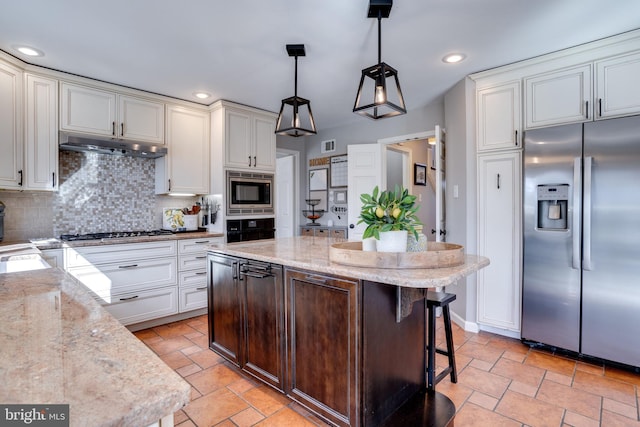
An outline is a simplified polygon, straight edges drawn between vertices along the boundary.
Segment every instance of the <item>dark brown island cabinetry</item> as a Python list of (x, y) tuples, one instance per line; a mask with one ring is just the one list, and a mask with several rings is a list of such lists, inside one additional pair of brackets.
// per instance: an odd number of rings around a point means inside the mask
[(425, 307), (423, 299), (414, 303), (412, 314), (396, 323), (398, 292), (397, 286), (286, 267), (283, 274), (280, 266), (209, 252), (209, 300), (210, 348), (261, 380), (279, 389), (314, 413), (336, 426), (377, 426), (389, 421), (402, 405), (425, 388)]
[(208, 259), (209, 281), (209, 332), (210, 348), (255, 377), (284, 392), (284, 341), (282, 337), (284, 329), (284, 311), (282, 306), (284, 297), (282, 273), (282, 266), (220, 255), (209, 254)]

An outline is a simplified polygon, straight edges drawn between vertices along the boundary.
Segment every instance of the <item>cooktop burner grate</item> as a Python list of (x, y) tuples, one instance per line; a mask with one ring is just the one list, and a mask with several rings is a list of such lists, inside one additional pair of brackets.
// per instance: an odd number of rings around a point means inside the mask
[(174, 233), (169, 230), (151, 230), (147, 231), (136, 231), (114, 232), (97, 233), (77, 234), (64, 234), (60, 236), (60, 239), (64, 241), (98, 240), (103, 239), (122, 238), (133, 237), (156, 236), (167, 235), (171, 235)]

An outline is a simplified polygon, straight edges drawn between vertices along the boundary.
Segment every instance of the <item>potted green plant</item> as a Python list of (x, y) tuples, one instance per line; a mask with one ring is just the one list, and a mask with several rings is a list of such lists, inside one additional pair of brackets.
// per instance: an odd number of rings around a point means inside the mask
[[(415, 227), (422, 224), (415, 215), (420, 206), (415, 204), (416, 196), (410, 195), (407, 189), (397, 185), (394, 191), (390, 190), (380, 192), (377, 185), (371, 194), (362, 194), (360, 198), (362, 206), (358, 224), (363, 223), (368, 224), (363, 235), (363, 240), (372, 237), (377, 240), (378, 251), (385, 252), (406, 252), (407, 233), (412, 233), (418, 240), (418, 232)], [(397, 240), (390, 248), (385, 244), (391, 235)]]

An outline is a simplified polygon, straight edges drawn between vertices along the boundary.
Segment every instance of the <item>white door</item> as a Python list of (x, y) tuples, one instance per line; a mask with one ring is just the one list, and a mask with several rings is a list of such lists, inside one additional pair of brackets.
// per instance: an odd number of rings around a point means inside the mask
[(295, 217), (294, 195), (296, 191), (294, 183), (294, 156), (288, 154), (288, 156), (277, 158), (276, 165), (276, 237), (294, 237)]
[(435, 145), (434, 162), (436, 181), (435, 195), (436, 205), (436, 213), (435, 222), (437, 230), (435, 238), (437, 242), (446, 242), (446, 220), (445, 197), (446, 184), (445, 175), (445, 134), (443, 129), (439, 125), (435, 125)]
[(371, 193), (375, 186), (381, 187), (384, 174), (383, 155), (383, 144), (357, 144), (347, 146), (348, 154), (348, 221), (349, 227), (348, 234), (349, 240), (362, 240), (362, 236), (366, 227), (366, 224), (357, 224), (361, 206), (360, 195), (364, 193)]

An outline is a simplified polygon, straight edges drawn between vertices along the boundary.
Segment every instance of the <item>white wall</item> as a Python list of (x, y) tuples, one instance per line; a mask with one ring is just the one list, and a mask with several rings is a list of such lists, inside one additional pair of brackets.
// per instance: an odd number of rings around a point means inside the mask
[[(475, 131), (475, 83), (468, 78), (464, 78), (448, 91), (444, 98), (445, 126), (447, 133), (446, 173), (447, 185), (446, 195), (447, 217), (447, 241), (463, 244), (467, 253), (477, 253), (476, 208), (477, 199), (476, 182), (477, 173)], [(474, 274), (460, 281), (454, 286), (447, 287), (447, 291), (457, 294), (457, 300), (451, 304), (452, 316), (462, 326), (472, 330), (477, 329), (476, 318), (476, 275)], [(458, 198), (453, 197), (454, 186), (458, 186)]]

